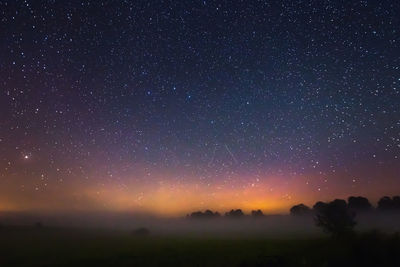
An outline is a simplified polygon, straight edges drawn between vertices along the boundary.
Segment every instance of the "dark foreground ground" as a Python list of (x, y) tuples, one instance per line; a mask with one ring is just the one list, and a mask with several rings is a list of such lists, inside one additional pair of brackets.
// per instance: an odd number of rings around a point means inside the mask
[(140, 236), (127, 232), (120, 231), (116, 232), (109, 231), (81, 230), (41, 227), (3, 227), (0, 231), (0, 266), (400, 266), (400, 238), (396, 235), (385, 235), (373, 232), (338, 240), (334, 240), (327, 238), (293, 239), (274, 239), (262, 237), (241, 238), (229, 237), (220, 238), (204, 237), (196, 237), (146, 236)]

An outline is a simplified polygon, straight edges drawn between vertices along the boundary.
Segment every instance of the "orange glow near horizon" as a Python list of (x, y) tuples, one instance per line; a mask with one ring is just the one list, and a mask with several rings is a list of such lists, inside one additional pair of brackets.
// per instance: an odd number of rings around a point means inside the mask
[[(111, 181), (101, 184), (89, 183), (78, 186), (74, 180), (66, 180), (62, 188), (50, 185), (44, 189), (38, 189), (31, 185), (25, 185), (23, 191), (15, 195), (16, 185), (9, 184), (0, 188), (0, 211), (46, 211), (50, 212), (75, 211), (95, 211), (128, 212), (144, 214), (152, 214), (160, 216), (182, 216), (193, 211), (209, 209), (223, 213), (230, 210), (239, 208), (248, 213), (255, 209), (260, 209), (267, 214), (288, 213), (291, 206), (300, 203), (312, 206), (316, 201), (327, 201), (337, 198), (346, 198), (351, 195), (363, 195), (369, 197), (374, 204), (382, 194), (374, 189), (378, 188), (390, 194), (395, 186), (391, 180), (378, 184), (359, 184), (352, 182), (346, 187), (327, 181), (325, 186), (320, 186), (322, 178), (310, 176), (297, 176), (292, 178), (276, 175), (272, 175), (259, 178), (250, 175), (234, 177), (232, 184), (223, 179), (218, 183), (209, 184), (193, 182), (197, 179), (184, 179), (185, 183), (173, 181), (173, 174), (161, 171), (158, 175), (154, 174), (150, 183), (140, 183), (133, 179), (122, 184)], [(246, 182), (236, 182), (241, 179)], [(335, 181), (341, 178), (335, 177)]]

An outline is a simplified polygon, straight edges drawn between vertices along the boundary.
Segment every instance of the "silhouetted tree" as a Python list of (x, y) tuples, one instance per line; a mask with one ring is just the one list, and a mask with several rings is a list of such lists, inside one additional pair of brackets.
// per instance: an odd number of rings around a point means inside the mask
[(220, 214), (217, 212), (215, 212), (215, 213), (210, 210), (206, 210), (204, 213), (204, 217), (207, 218), (211, 218), (220, 217)]
[(233, 209), (230, 211), (225, 213), (225, 216), (228, 217), (235, 218), (239, 218), (244, 216), (244, 214), (241, 209), (239, 209), (233, 210)]
[(383, 196), (378, 202), (378, 209), (382, 211), (388, 211), (393, 209), (394, 208), (394, 204), (393, 200), (389, 197), (387, 196)]
[(391, 198), (387, 196), (383, 196), (378, 202), (378, 209), (382, 211), (391, 211), (400, 210), (400, 196), (395, 196), (392, 198)]
[(257, 218), (262, 217), (264, 216), (263, 212), (259, 209), (257, 210), (253, 210), (251, 213), (252, 217), (256, 217)]
[(315, 213), (317, 213), (325, 208), (326, 208), (326, 207), (328, 204), (324, 202), (318, 201), (315, 205), (314, 203), (313, 209)]
[(203, 217), (209, 218), (214, 217), (214, 213), (210, 210), (206, 210), (203, 215), (205, 216)]
[(290, 210), (290, 214), (294, 216), (302, 216), (311, 214), (311, 209), (307, 206), (301, 203), (301, 204), (296, 205), (291, 208)]
[(348, 206), (351, 210), (359, 212), (360, 211), (370, 211), (372, 208), (372, 206), (367, 198), (359, 196), (358, 197), (350, 196), (348, 199)]
[(220, 217), (220, 214), (217, 212), (215, 212), (215, 213), (210, 210), (206, 210), (204, 213), (200, 211), (198, 211), (194, 212), (187, 216), (190, 218), (211, 218)]
[(192, 213), (188, 215), (188, 217), (193, 218), (201, 218), (203, 215), (204, 214), (200, 211), (195, 211), (197, 212), (192, 212)]
[(318, 204), (316, 211), (316, 215), (315, 220), (317, 226), (322, 228), (324, 231), (329, 233), (336, 237), (341, 236), (348, 233), (351, 233), (356, 223), (354, 219), (354, 213), (349, 210), (347, 204), (345, 200), (338, 199), (326, 204)]

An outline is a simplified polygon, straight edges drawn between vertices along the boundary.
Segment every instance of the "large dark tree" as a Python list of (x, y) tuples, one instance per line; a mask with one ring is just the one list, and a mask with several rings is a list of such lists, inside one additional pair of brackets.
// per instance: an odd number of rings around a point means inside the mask
[(331, 234), (335, 237), (339, 237), (352, 232), (354, 227), (356, 223), (354, 219), (355, 215), (354, 213), (350, 211), (345, 200), (338, 199), (326, 204), (318, 204), (318, 208), (315, 208), (316, 214), (315, 220), (317, 226), (322, 228), (326, 232)]
[(303, 204), (299, 204), (294, 206), (290, 209), (290, 214), (296, 216), (302, 216), (311, 214), (311, 209), (307, 206)]
[(367, 198), (359, 196), (358, 197), (350, 196), (348, 199), (348, 205), (349, 209), (350, 209), (357, 212), (370, 211), (372, 208), (372, 206)]

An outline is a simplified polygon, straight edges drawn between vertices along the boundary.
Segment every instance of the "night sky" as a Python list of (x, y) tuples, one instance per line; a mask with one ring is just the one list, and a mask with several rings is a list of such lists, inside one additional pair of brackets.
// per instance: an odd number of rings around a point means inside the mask
[(375, 202), (380, 196), (398, 194), (400, 189), (400, 3), (396, 1), (136, 1), (30, 1), (2, 0), (0, 8), (0, 211), (71, 211), (75, 210), (144, 212), (162, 215), (178, 215), (189, 211), (208, 208), (222, 212), (232, 208), (252, 209), (259, 208), (268, 213), (287, 212), (290, 206), (302, 202), (310, 206), (316, 201), (362, 195)]

